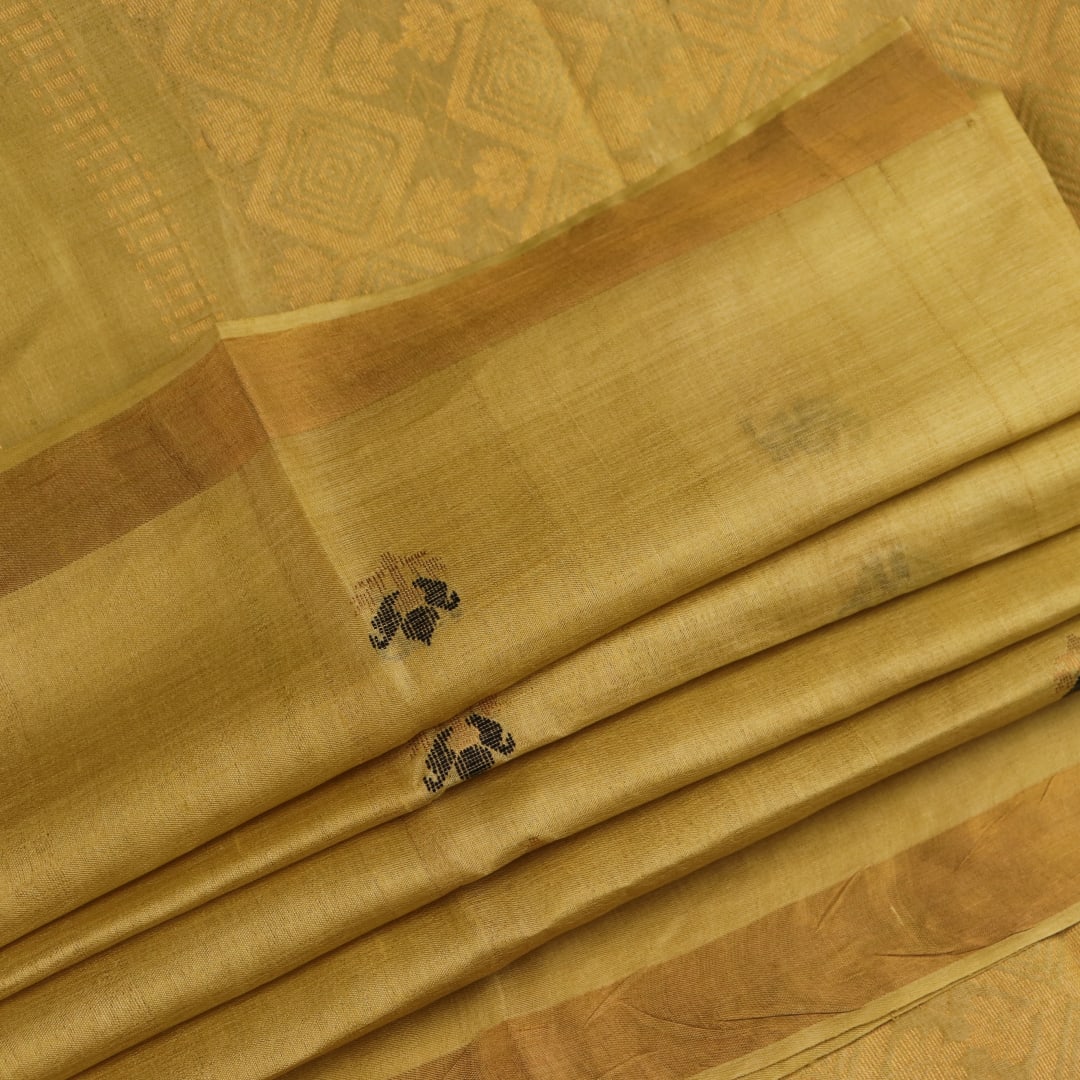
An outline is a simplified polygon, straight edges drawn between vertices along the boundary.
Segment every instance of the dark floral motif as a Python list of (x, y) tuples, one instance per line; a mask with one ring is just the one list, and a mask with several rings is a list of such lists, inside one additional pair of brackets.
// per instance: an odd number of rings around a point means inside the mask
[(431, 775), (425, 775), (424, 784), (430, 792), (436, 793), (442, 789), (453, 770), (462, 781), (493, 768), (496, 761), (495, 753), (508, 757), (515, 749), (515, 740), (497, 721), (477, 713), (471, 713), (465, 721), (477, 732), (477, 741), (456, 751), (450, 744), (454, 727), (446, 727), (437, 734), (425, 761), (425, 765)]
[(411, 584), (422, 593), (425, 603), (412, 608), (403, 614), (397, 609), (401, 590), (396, 590), (384, 596), (375, 615), (370, 622), (375, 634), (369, 636), (369, 640), (375, 649), (387, 649), (399, 630), (408, 640), (421, 641), (429, 647), (440, 619), (440, 611), (453, 611), (460, 605), (460, 598), (457, 593), (450, 590), (445, 581), (419, 575)]

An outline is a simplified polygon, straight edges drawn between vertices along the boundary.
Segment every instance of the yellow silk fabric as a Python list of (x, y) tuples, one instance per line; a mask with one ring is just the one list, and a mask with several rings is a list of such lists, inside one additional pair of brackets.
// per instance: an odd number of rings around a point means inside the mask
[[(714, 146), (507, 256), (420, 287), (214, 328), (215, 320), (371, 290), (487, 255), (578, 207), (560, 186), (600, 194), (697, 142), (720, 114), (703, 8), (625, 14), (637, 37), (576, 11), (412, 1), (372, 16), (315, 2), (274, 8), (72, 4), (61, 16), (22, 0), (0, 10), (0, 42), (18, 73), (6, 88), (16, 119), (2, 137), (13, 287), (0, 310), (10, 331), (0, 466), (0, 715), (6, 740), (0, 771), (0, 1074), (16, 1080), (166, 1076), (261, 1080), (274, 1076), (627, 1076), (644, 1059), (673, 1076), (781, 1075), (1080, 916), (1080, 874), (1068, 842), (1079, 753), (1072, 732), (1080, 664), (1079, 479), (1080, 236), (1003, 98), (960, 93), (896, 28)], [(720, 956), (779, 976), (728, 1016), (710, 974)], [(604, 1014), (612, 1041), (586, 1030), (609, 998), (633, 1014), (676, 999), (691, 1036), (650, 1036), (633, 1016)], [(651, 26), (657, 34), (602, 130), (604, 82)], [(964, 919), (917, 906), (910, 884), (963, 910)], [(855, 953), (811, 972), (815, 939)], [(558, 974), (590, 937), (598, 951), (571, 979)], [(729, 868), (743, 889), (734, 908), (714, 900)], [(659, 936), (646, 959), (630, 931)], [(641, 1000), (617, 987), (637, 975)]]

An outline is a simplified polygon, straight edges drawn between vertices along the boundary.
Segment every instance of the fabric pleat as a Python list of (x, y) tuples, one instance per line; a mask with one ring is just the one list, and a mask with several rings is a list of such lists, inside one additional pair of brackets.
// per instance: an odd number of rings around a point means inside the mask
[[(966, 445), (892, 475), (863, 461), (798, 511), (801, 521), (770, 520), (763, 534), (760, 502), (724, 497), (740, 468), (766, 484), (788, 485), (767, 432), (762, 442), (744, 424), (809, 425), (810, 454), (780, 451), (784, 461), (822, 466), (859, 437), (869, 419), (825, 385), (793, 402), (782, 388), (778, 400), (732, 414), (701, 391), (710, 383), (721, 396), (737, 396), (729, 372), (721, 379), (702, 320), (691, 352), (678, 326), (659, 320), (706, 380), (687, 398), (690, 369), (672, 375), (661, 397), (647, 380), (622, 401), (640, 420), (605, 427), (621, 441), (602, 462), (588, 417), (566, 418), (558, 385), (550, 380), (583, 369), (573, 357), (595, 345), (590, 305), (617, 301), (604, 268), (623, 278), (628, 264), (592, 258), (592, 248), (615, 246), (667, 257), (636, 225), (643, 212), (633, 199), (623, 201), (521, 256), (547, 262), (546, 278), (574, 283), (562, 264), (597, 267), (577, 291), (594, 297), (562, 314), (579, 322), (559, 346), (543, 342), (544, 366), (527, 381), (513, 358), (487, 369), (502, 374), (508, 404), (540, 394), (528, 407), (540, 430), (518, 429), (511, 415), (477, 424), (472, 364), (462, 362), (340, 422), (370, 422), (394, 438), (351, 431), (344, 444), (375, 457), (348, 463), (345, 475), (368, 480), (369, 490), (336, 491), (333, 521), (370, 537), (362, 565), (348, 571), (312, 500), (310, 482), (298, 475), (295, 446), (267, 440), (268, 404), (251, 385), (254, 368), (237, 357), (259, 338), (231, 339), (137, 404), (24, 460), (3, 473), (10, 621), (24, 650), (34, 650), (34, 669), (8, 677), (11, 714), (20, 716), (26, 754), (7, 759), (35, 792), (29, 811), (10, 810), (0, 939), (13, 939), (365, 760), (390, 749), (657, 605), (1007, 441), (971, 430)], [(812, 94), (731, 145), (745, 187), (770, 173), (760, 157), (777, 157), (772, 199), (750, 214), (767, 224), (764, 214), (963, 114), (972, 104), (902, 36), (871, 55), (872, 69), (851, 68), (830, 84), (840, 100), (815, 109)], [(459, 350), (474, 331), (459, 313), (463, 302), (487, 311), (493, 271), (514, 285), (507, 301), (540, 331), (555, 295), (500, 267), (463, 277), (404, 304), (426, 310), (459, 335), (432, 334), (431, 347), (418, 351), (410, 343), (418, 327), (399, 302), (370, 309), (375, 320), (405, 316), (408, 344), (413, 355), (430, 355), (435, 340)], [(636, 462), (640, 446), (669, 451), (669, 502), (650, 492), (650, 514), (619, 522), (632, 509), (613, 485), (615, 452)], [(370, 624), (383, 602), (402, 583), (415, 610), (442, 612), (458, 643), (450, 652), (418, 627), (401, 656), (403, 633), (387, 653)], [(709, 239), (700, 225), (713, 219), (659, 184), (645, 191), (675, 224), (647, 215), (656, 241), (671, 237), (677, 253)], [(594, 548), (619, 532), (638, 538), (643, 559), (628, 549), (575, 582), (572, 568), (589, 566), (586, 531)], [(559, 475), (573, 471), (583, 517), (568, 503), (554, 514), (536, 494), (554, 466), (552, 493), (563, 493)], [(338, 341), (355, 376), (339, 384), (379, 389), (383, 354), (357, 365), (352, 345)], [(723, 191), (714, 232), (728, 233), (745, 219), (738, 185)], [(110, 597), (72, 619), (66, 578), (77, 571), (87, 595)], [(624, 307), (613, 307), (606, 362), (624, 364)], [(414, 581), (448, 582), (444, 603), (464, 595), (451, 611), (426, 604)], [(710, 189), (710, 156), (666, 185)], [(1037, 390), (1029, 400), (1028, 432), (1058, 421), (1072, 410), (1043, 412)], [(473, 447), (462, 477), (429, 475), (425, 454), (441, 469)], [(283, 389), (285, 401), (305, 402), (288, 370), (261, 385)], [(155, 725), (141, 725), (139, 689), (151, 678)], [(726, 281), (727, 255), (712, 244), (696, 247)], [(490, 557), (480, 562), (459, 548), (478, 529)], [(392, 344), (376, 327), (356, 326), (361, 342)], [(333, 353), (319, 351), (316, 368), (336, 382)], [(680, 433), (714, 448), (700, 463)], [(260, 346), (259, 371), (275, 371), (272, 348)], [(415, 490), (407, 491), (397, 456), (404, 453)], [(597, 387), (608, 386), (599, 354), (592, 363)], [(446, 379), (462, 381), (446, 414)], [(1010, 202), (995, 193), (994, 214), (1008, 217)], [(419, 409), (412, 419), (386, 414), (386, 407)], [(62, 766), (74, 756), (82, 763), (76, 782)], [(703, 410), (704, 425), (685, 414), (687, 400)], [(716, 537), (699, 531), (717, 526), (715, 504), (726, 514)], [(529, 466), (522, 455), (525, 440), (541, 455)], [(108, 657), (91, 645), (105, 636), (113, 647)], [(574, 259), (582, 230), (593, 242)], [(586, 408), (608, 410), (582, 390)], [(910, 371), (909, 388), (918, 392), (920, 372)], [(636, 287), (656, 295), (653, 285), (635, 278)]]
[[(852, 514), (1070, 416), (1080, 407), (1068, 379), (1075, 330), (1070, 278), (1078, 254), (1013, 145), (994, 131), (1011, 120), (987, 103), (841, 182), (820, 173), (822, 157), (855, 169), (864, 145), (833, 133), (844, 111), (813, 112), (811, 95), (750, 136), (757, 177), (772, 140), (784, 152), (817, 126), (817, 150), (797, 159), (821, 184), (815, 195), (716, 239), (672, 227), (679, 254), (631, 278), (624, 260), (613, 263), (622, 282), (483, 348), (461, 315), (417, 351), (412, 310), (446, 311), (440, 290), (329, 322), (279, 332), (228, 341), (229, 362), (214, 351), (207, 364), (232, 363), (269, 430), (288, 401), (331, 417), (377, 393), (369, 406), (307, 432), (278, 437), (227, 478), (78, 560), (79, 577), (89, 595), (102, 595), (119, 573), (134, 585), (72, 620), (66, 567), (10, 593), (6, 606), (36, 664), (6, 679), (28, 752), (7, 759), (36, 793), (32, 810), (9, 813), (3, 936), (9, 941), (342, 771), (386, 751), (622, 624)], [(5, 473), (14, 492), (33, 486), (43, 468), (78, 478), (84, 469), (87, 432)], [(381, 358), (410, 348), (431, 373), (383, 398)], [(100, 435), (105, 456), (133, 423), (161, 447), (172, 422), (133, 409)], [(362, 373), (357, 350), (377, 339), (371, 379), (334, 379), (336, 355)], [(831, 84), (861, 104), (869, 75), (856, 68)], [(155, 724), (139, 725), (137, 692), (152, 671)], [(878, 51), (901, 87), (911, 45)], [(380, 629), (416, 611), (420, 622), (379, 649)], [(898, 230), (936, 238), (899, 263)], [(484, 271), (442, 288), (492, 294)], [(523, 254), (561, 264), (565, 244), (555, 240)], [(1004, 249), (1010, 254), (1008, 281), (984, 273)], [(620, 225), (623, 243), (659, 255), (646, 238)], [(693, 169), (649, 190), (679, 208), (672, 186)], [(967, 176), (963, 206), (943, 194)], [(580, 228), (595, 238), (607, 218), (591, 217)], [(445, 588), (430, 605), (417, 580)], [(319, 403), (315, 387), (335, 385), (338, 397)], [(91, 649), (109, 626), (110, 656)], [(386, 335), (395, 318), (407, 320), (396, 343)], [(76, 780), (60, 764), (74, 756), (82, 763)], [(897, 108), (907, 99), (875, 76)], [(175, 603), (188, 612), (181, 629), (170, 616)], [(955, 112), (955, 91), (933, 91)], [(334, 345), (305, 367), (324, 338)], [(644, 362), (664, 355), (663, 376)], [(477, 352), (442, 367), (466, 345)], [(308, 392), (296, 379), (325, 378)]]
[(0, 455), (0, 1077), (7, 1079), (377, 1080), (781, 1077), (950, 985), (1080, 920), (1080, 738), (1075, 734), (1080, 664), (1080, 233), (1000, 93), (962, 91), (897, 24), (696, 153), (506, 253), (417, 286), (208, 329), (185, 353), (112, 399)]
[[(902, 773), (549, 942), (507, 968), (285, 1074), (292, 1080), (391, 1080), (532, 1076), (574, 1077), (649, 1063), (673, 1076), (782, 1077), (927, 997), (1066, 925), (1053, 919), (1032, 928), (1032, 899), (1048, 889), (1046, 867), (1066, 854), (1075, 816), (1080, 697), (1072, 695), (1046, 709)], [(1054, 886), (1070, 891), (1067, 876), (1055, 877)]]
[[(1026, 714), (1048, 701), (1046, 670), (1080, 623), (1076, 622), (886, 703), (865, 714), (652, 803), (563, 842), (548, 844), (520, 861), (314, 961), (258, 991), (213, 1010), (87, 1073), (96, 1078), (168, 1073), (242, 1078), (273, 1075), (478, 979), (559, 934), (791, 824), (885, 776)], [(86, 1020), (64, 1014), (48, 1019), (54, 1041), (62, 1023), (70, 1022), (85, 1040)], [(42, 1075), (71, 1076), (87, 1060), (63, 1062), (58, 1047), (56, 1063)], [(333, 1005), (315, 1019), (303, 1002), (326, 997), (333, 987)], [(424, 957), (426, 962), (402, 970), (393, 957)], [(1077, 888), (1075, 875), (1059, 883), (1068, 891)], [(1026, 687), (1018, 675), (1036, 668)], [(702, 819), (718, 823), (703, 831)]]
[(891, 598), (919, 588), (1080, 523), (1077, 487), (1078, 421), (1071, 420), (945, 475), (660, 609), (539, 672), (393, 752), (365, 764), (119, 890), (114, 891), (0, 951), (0, 986), (6, 996), (114, 943), (336, 843), (421, 806), (463, 780), (452, 766), (435, 792), (426, 758), (448, 725), (458, 739), (474, 730), (468, 718), (478, 713), (494, 720), (515, 739), (513, 755), (490, 754), (493, 768), (703, 674)]
[[(1019, 641), (1080, 612), (1080, 530), (1074, 530), (704, 677), (471, 783), (440, 802), (335, 847), (171, 921), (0, 1004), (0, 1030), (7, 1031), (6, 1064), (13, 1076), (22, 1076), (19, 1032), (30, 1039), (25, 1063), (34, 1062), (43, 1031), (51, 1032), (51, 1053), (67, 1072), (100, 1058), (282, 975), (316, 956), (492, 873), (524, 854), (749, 759)], [(1044, 697), (1060, 695), (1049, 661), (1035, 670)], [(110, 985), (110, 1011), (102, 1016), (92, 990), (103, 983)], [(1067, 635), (1063, 630), (1042, 646), (1056, 655), (1065, 649)], [(835, 754), (835, 767), (844, 771), (856, 759), (850, 748)], [(64, 1059), (64, 1028), (72, 1030), (78, 1050)], [(892, 640), (909, 642), (903, 652), (881, 647)], [(551, 777), (558, 778), (559, 799), (551, 800)], [(989, 608), (997, 618), (978, 617)]]

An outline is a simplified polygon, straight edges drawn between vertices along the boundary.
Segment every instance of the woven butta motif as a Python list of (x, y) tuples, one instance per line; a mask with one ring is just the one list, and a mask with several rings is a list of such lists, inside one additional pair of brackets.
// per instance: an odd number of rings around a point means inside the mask
[[(0, 453), (0, 1076), (23, 1079), (178, 1077), (204, 1080), (777, 1077), (851, 1056), (871, 1029), (887, 1057), (925, 1011), (1080, 921), (1080, 733), (1080, 378), (1080, 234), (1044, 165), (999, 91), (967, 90), (939, 68), (904, 25), (892, 25), (713, 141), (531, 239), (472, 263), (421, 283), (250, 320), (214, 323), (222, 312), (274, 307), (274, 284), (228, 213), (203, 224), (202, 238), (240, 289), (186, 323), (112, 273), (96, 294), (112, 328), (77, 361), (53, 340), (54, 365), (17, 373), (53, 427)], [(252, 75), (235, 59), (241, 22), (131, 3), (116, 11), (150, 78), (154, 28), (166, 25), (164, 71), (197, 63), (214, 72), (204, 139), (233, 157), (214, 185), (252, 184), (246, 213), (286, 231), (299, 199), (321, 244), (338, 243), (317, 191), (331, 167), (312, 49), (331, 32), (328, 8), (285, 5), (275, 24), (297, 47), (261, 53), (264, 74), (307, 108), (276, 160), (243, 107)], [(405, 4), (398, 45), (359, 25), (335, 47), (335, 87), (396, 86), (403, 56), (474, 66), (444, 108), (486, 116), (505, 71), (491, 56), (500, 8), (479, 5), (444, 40), (423, 4)], [(517, 188), (497, 154), (477, 156), (478, 194), (509, 212)], [(103, 26), (78, 4), (39, 32), (86, 37), (65, 52), (73, 64)], [(125, 357), (139, 337), (146, 364), (112, 368), (119, 394), (76, 411), (106, 386), (95, 349)], [(91, 321), (86, 283), (63, 284), (62, 220), (50, 286)], [(407, 139), (369, 147), (390, 191)], [(165, 204), (155, 210), (191, 269), (198, 247)], [(137, 333), (144, 300), (169, 330), (171, 352)], [(379, 200), (359, 167), (336, 181), (364, 207)], [(134, 92), (117, 78), (96, 88), (101, 123), (109, 129), (108, 95)], [(141, 274), (156, 263), (132, 225), (125, 240)], [(139, 200), (141, 188), (116, 169), (116, 199)], [(431, 176), (430, 199), (449, 215), (456, 199)], [(567, 155), (582, 130), (567, 122), (556, 134)], [(65, 107), (35, 98), (62, 129)]]

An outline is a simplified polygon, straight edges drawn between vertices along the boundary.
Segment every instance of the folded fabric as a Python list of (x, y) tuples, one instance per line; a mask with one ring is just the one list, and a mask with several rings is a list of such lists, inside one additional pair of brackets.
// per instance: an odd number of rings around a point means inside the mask
[[(843, 722), (539, 850), (365, 936), (87, 1071), (96, 1078), (176, 1074), (235, 1080), (275, 1075), (478, 979), (555, 936), (797, 821), (900, 770), (1021, 717), (1061, 697), (1066, 687), (1053, 677), (1064, 646), (1080, 630), (1076, 621), (894, 698)], [(6, 1035), (2, 1060), (13, 1079), (68, 1077), (118, 1048), (116, 1042), (97, 1042), (98, 1033), (116, 1040), (127, 1002), (121, 993), (106, 1015), (79, 989), (80, 978), (123, 986), (123, 965), (90, 963), (0, 1005)], [(399, 861), (385, 880), (367, 863), (367, 877), (313, 876), (304, 892), (305, 910), (330, 916), (353, 905), (358, 888), (375, 894), (410, 871)], [(1077, 904), (1080, 860), (1056, 866), (1059, 876), (1028, 901), (1050, 916)], [(207, 986), (244, 961), (235, 944), (226, 950), (226, 965), (211, 960), (214, 945), (190, 944), (191, 952), (170, 951), (175, 963), (205, 966)], [(277, 917), (254, 938), (286, 952), (299, 938), (296, 909), (263, 905)], [(453, 837), (428, 836), (418, 821), (412, 837), (420, 859), (411, 872), (422, 877), (437, 858), (454, 860)], [(141, 987), (129, 1003), (148, 1014), (175, 986), (164, 979)], [(485, 821), (507, 800), (493, 792), (479, 820)], [(1070, 676), (1080, 678), (1080, 656), (1072, 656)], [(490, 777), (491, 782), (508, 777), (525, 763)], [(470, 784), (454, 802), (484, 788)], [(66, 1046), (68, 1030), (80, 1046)]]
[(1029, 158), (996, 129), (1007, 122), (990, 105), (973, 106), (902, 37), (832, 82), (827, 109), (809, 95), (729, 148), (743, 184), (713, 185), (715, 155), (503, 262), (415, 295), (330, 320), (227, 341), (143, 402), (13, 466), (0, 475), (8, 594), (4, 599), (6, 711), (17, 727), (3, 765), (5, 822), (0, 940), (15, 938), (420, 732), (634, 618), (848, 516), (1078, 412), (1080, 392), (1068, 379), (1074, 353), (1076, 242)]
[[(65, 1062), (63, 1075), (253, 989), (354, 938), (499, 870), (522, 855), (754, 757), (987, 655), (1080, 613), (1080, 528), (698, 679), (528, 757), (426, 808), (398, 819), (170, 921), (0, 1003), (1, 1062), (12, 1076), (32, 1076), (49, 1061)], [(1014, 702), (997, 684), (1011, 683), (1010, 694), (1031, 684), (1005, 675), (989, 679), (994, 692), (1025, 714), (1065, 691), (1046, 672), (1036, 667), (1042, 700)], [(859, 755), (840, 742), (832, 768), (860, 778)], [(103, 1013), (94, 989), (109, 985), (109, 1010)], [(1041, 647), (1060, 653), (1066, 637), (1059, 632)], [(925, 746), (928, 737), (914, 721), (906, 735)], [(757, 799), (766, 805), (773, 791), (787, 789), (764, 783)], [(897, 759), (896, 747), (873, 756), (884, 765)], [(951, 697), (945, 721), (958, 724)], [(714, 827), (706, 818), (698, 823), (708, 836)], [(965, 727), (945, 729), (962, 739)], [(47, 1054), (39, 1037), (49, 1031)]]
[[(1073, 694), (1042, 711), (887, 780), (545, 944), (498, 972), (285, 1074), (289, 1080), (553, 1080), (659, 1071), (674, 1079), (779, 1078), (870, 1030), (874, 1025), (1075, 921), (1077, 909), (1043, 919), (1075, 889), (1075, 822), (1080, 809), (1080, 695)], [(963, 1053), (968, 1023), (977, 1024), (986, 999), (975, 998), (953, 1048)], [(923, 1045), (933, 1058), (917, 1057), (918, 1069), (939, 1064), (940, 1037)]]
[[(1076, 478), (1078, 237), (1044, 172), (1000, 98), (967, 98), (895, 31), (703, 154), (504, 258), (422, 288), (224, 330), (182, 364), (0, 461), (0, 703), (8, 740), (0, 771), (0, 934), (10, 996), (0, 1002), (0, 1072), (16, 1080), (171, 1075), (243, 1080), (278, 1076), (495, 972), (531, 950), (936, 755), (1024, 717), (1075, 688), (1080, 672)], [(1008, 927), (1074, 919), (1080, 871), (1062, 851), (1071, 803), (1055, 799), (1041, 812), (1038, 856), (1055, 859), (1055, 880), (1036, 889), (1022, 860), (979, 862), (980, 873), (1020, 880), (1003, 919), (980, 922), (977, 952), (1008, 949)], [(706, 1063), (721, 1068), (756, 1052), (772, 1067), (865, 1024), (872, 978), (858, 1007), (796, 1050), (777, 1046), (807, 1033), (782, 1024)], [(904, 954), (887, 987), (904, 1008), (944, 967)], [(918, 846), (918, 825), (896, 821), (889, 842)], [(224, 853), (247, 840), (265, 845), (234, 867)], [(953, 952), (958, 928), (947, 925), (938, 952)]]
[[(394, 751), (366, 763), (120, 889), (114, 891), (0, 950), (0, 995), (6, 996), (117, 942), (307, 856), (425, 804), (476, 771), (500, 765), (721, 666), (1039, 540), (1080, 523), (1080, 421), (1074, 418), (950, 473), (691, 594), (574, 653)], [(499, 724), (495, 748), (482, 742), (478, 718)], [(466, 753), (472, 745), (488, 751), (475, 766)]]

